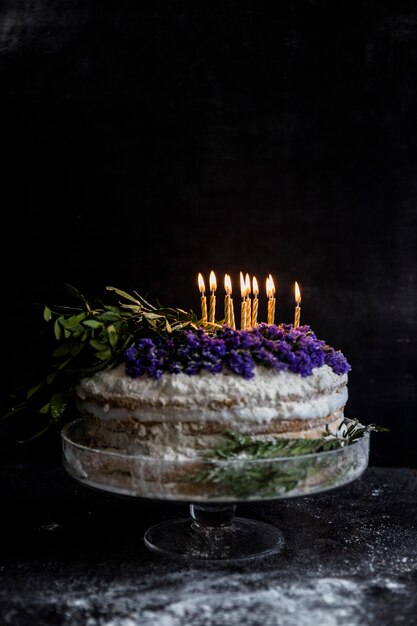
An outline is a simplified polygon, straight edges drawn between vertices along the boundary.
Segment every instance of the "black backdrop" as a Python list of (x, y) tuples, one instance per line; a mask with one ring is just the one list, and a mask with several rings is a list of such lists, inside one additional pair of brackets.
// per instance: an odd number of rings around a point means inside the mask
[[(347, 416), (391, 428), (390, 434), (373, 434), (371, 463), (388, 466), (417, 466), (416, 372), (417, 68), (417, 3), (379, 0), (350, 3), (315, 1), (142, 2), (130, 1), (3, 0), (0, 6), (1, 169), (2, 247), (2, 349), (3, 405), (9, 388), (32, 378), (43, 358), (36, 303), (67, 303), (64, 281), (75, 285), (89, 297), (104, 296), (106, 284), (137, 291), (165, 304), (198, 310), (197, 272), (231, 273), (237, 295), (239, 270), (256, 275), (262, 283), (271, 271), (277, 286), (277, 320), (292, 321), (294, 280), (302, 285), (302, 322), (311, 325), (318, 335), (344, 352), (351, 364)], [(14, 444), (16, 422), (2, 427), (2, 460), (59, 458), (59, 437), (55, 430), (31, 445)]]

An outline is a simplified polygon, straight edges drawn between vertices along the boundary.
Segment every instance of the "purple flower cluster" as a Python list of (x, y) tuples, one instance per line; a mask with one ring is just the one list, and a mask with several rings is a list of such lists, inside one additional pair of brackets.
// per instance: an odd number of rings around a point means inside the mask
[(347, 373), (351, 368), (344, 355), (317, 338), (314, 332), (306, 325), (294, 329), (291, 324), (270, 325), (263, 323), (250, 330), (234, 330), (226, 325), (212, 334), (206, 333), (203, 328), (162, 335), (140, 339), (125, 351), (126, 373), (132, 377), (144, 375), (157, 379), (165, 372), (174, 373), (183, 372), (192, 376), (203, 370), (217, 374), (225, 367), (247, 379), (254, 377), (254, 366), (258, 364), (280, 371), (291, 371), (304, 377), (309, 376), (314, 368), (326, 364), (337, 374)]

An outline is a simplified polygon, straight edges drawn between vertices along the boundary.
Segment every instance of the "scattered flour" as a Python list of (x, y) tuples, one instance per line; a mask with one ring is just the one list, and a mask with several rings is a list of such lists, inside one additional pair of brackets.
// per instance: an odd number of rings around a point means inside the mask
[[(322, 626), (364, 626), (370, 623), (368, 595), (370, 588), (375, 587), (398, 598), (398, 602), (406, 592), (405, 586), (399, 582), (381, 578), (354, 580), (344, 577), (325, 577), (288, 582), (272, 579), (267, 587), (259, 574), (221, 574), (214, 572), (189, 572), (184, 578), (177, 573), (165, 575), (162, 587), (149, 581), (149, 589), (140, 589), (131, 581), (125, 585), (109, 585), (106, 589), (92, 590), (88, 599), (73, 592), (63, 593), (59, 598), (56, 593), (42, 599), (42, 604), (51, 608), (58, 602), (63, 624), (82, 624), (86, 626)], [(12, 611), (6, 624), (15, 624)]]

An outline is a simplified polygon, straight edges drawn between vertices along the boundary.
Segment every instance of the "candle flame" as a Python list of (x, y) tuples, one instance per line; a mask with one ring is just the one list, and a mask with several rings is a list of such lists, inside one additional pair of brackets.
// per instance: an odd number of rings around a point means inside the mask
[(198, 276), (198, 284), (201, 294), (204, 294), (205, 290), (205, 285), (203, 277), (201, 273), (199, 273)]
[(275, 287), (273, 279), (270, 273), (268, 277), (266, 280), (266, 287), (267, 297), (270, 298), (274, 297), (275, 293)]
[(269, 299), (272, 296), (271, 291), (270, 280), (269, 275), (266, 279), (266, 294)]
[(254, 295), (256, 296), (260, 293), (259, 292), (258, 282), (255, 276), (253, 278), (253, 286), (252, 290)]
[(217, 282), (216, 277), (213, 270), (212, 272), (211, 270), (209, 279), (210, 285), (210, 289), (213, 293), (217, 288)]
[(240, 281), (241, 297), (244, 298), (245, 298), (246, 294), (246, 283), (242, 272), (240, 272)]
[(301, 300), (301, 295), (299, 286), (297, 282), (295, 282), (295, 300), (297, 304), (300, 304)]
[(231, 280), (230, 276), (227, 274), (225, 274), (224, 283), (225, 290), (228, 295), (231, 295), (232, 291)]
[(276, 296), (275, 295), (275, 285), (271, 274), (269, 274), (270, 284), (272, 293), (272, 297)]
[(251, 284), (250, 277), (248, 273), (246, 273), (245, 280), (245, 288), (246, 296), (249, 296), (251, 292)]

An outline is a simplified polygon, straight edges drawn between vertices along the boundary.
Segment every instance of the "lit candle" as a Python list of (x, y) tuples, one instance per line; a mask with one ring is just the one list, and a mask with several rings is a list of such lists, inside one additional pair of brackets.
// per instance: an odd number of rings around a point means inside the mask
[(231, 323), (231, 327), (232, 329), (236, 329), (235, 319), (234, 310), (233, 299), (231, 296), (230, 301), (230, 309)]
[(266, 280), (266, 294), (268, 299), (267, 308), (267, 323), (270, 324), (270, 312), (271, 308), (270, 304), (271, 296), (271, 291), (270, 280), (269, 275)]
[(199, 273), (198, 276), (198, 284), (201, 295), (201, 301), (202, 321), (203, 323), (207, 323), (207, 304), (205, 294), (205, 286), (203, 277), (201, 273)]
[(231, 280), (229, 275), (225, 273), (224, 284), (225, 290), (226, 292), (224, 309), (225, 307), (225, 324), (232, 327), (231, 308), (230, 302), (231, 298)]
[(254, 297), (253, 299), (252, 308), (252, 327), (255, 327), (257, 323), (258, 309), (259, 300), (258, 299), (258, 295), (259, 291), (258, 284), (256, 277), (253, 277), (253, 282), (252, 289)]
[(295, 311), (294, 324), (294, 328), (298, 328), (300, 324), (300, 313), (301, 309), (300, 306), (301, 299), (301, 295), (298, 283), (296, 281), (295, 284), (295, 298), (296, 304)]
[(215, 323), (215, 318), (216, 298), (215, 293), (217, 286), (217, 282), (216, 277), (213, 271), (211, 271), (209, 279), (210, 285), (210, 289), (211, 293), (210, 298), (210, 302), (209, 319), (210, 323)]
[(232, 295), (232, 287), (230, 278), (229, 276), (230, 286), (230, 325), (232, 329), (236, 329), (235, 320), (234, 307)]
[(241, 295), (242, 299), (241, 306), (241, 329), (245, 329), (246, 327), (246, 284), (242, 272), (240, 272), (240, 279)]
[(251, 325), (251, 300), (250, 296), (251, 292), (251, 283), (250, 278), (248, 272), (245, 277), (245, 281), (246, 303), (246, 328), (249, 328)]
[(271, 273), (267, 279), (266, 285), (266, 289), (268, 298), (268, 320), (267, 322), (269, 325), (274, 324), (275, 310), (275, 298), (274, 296), (275, 292), (275, 288), (273, 279)]

